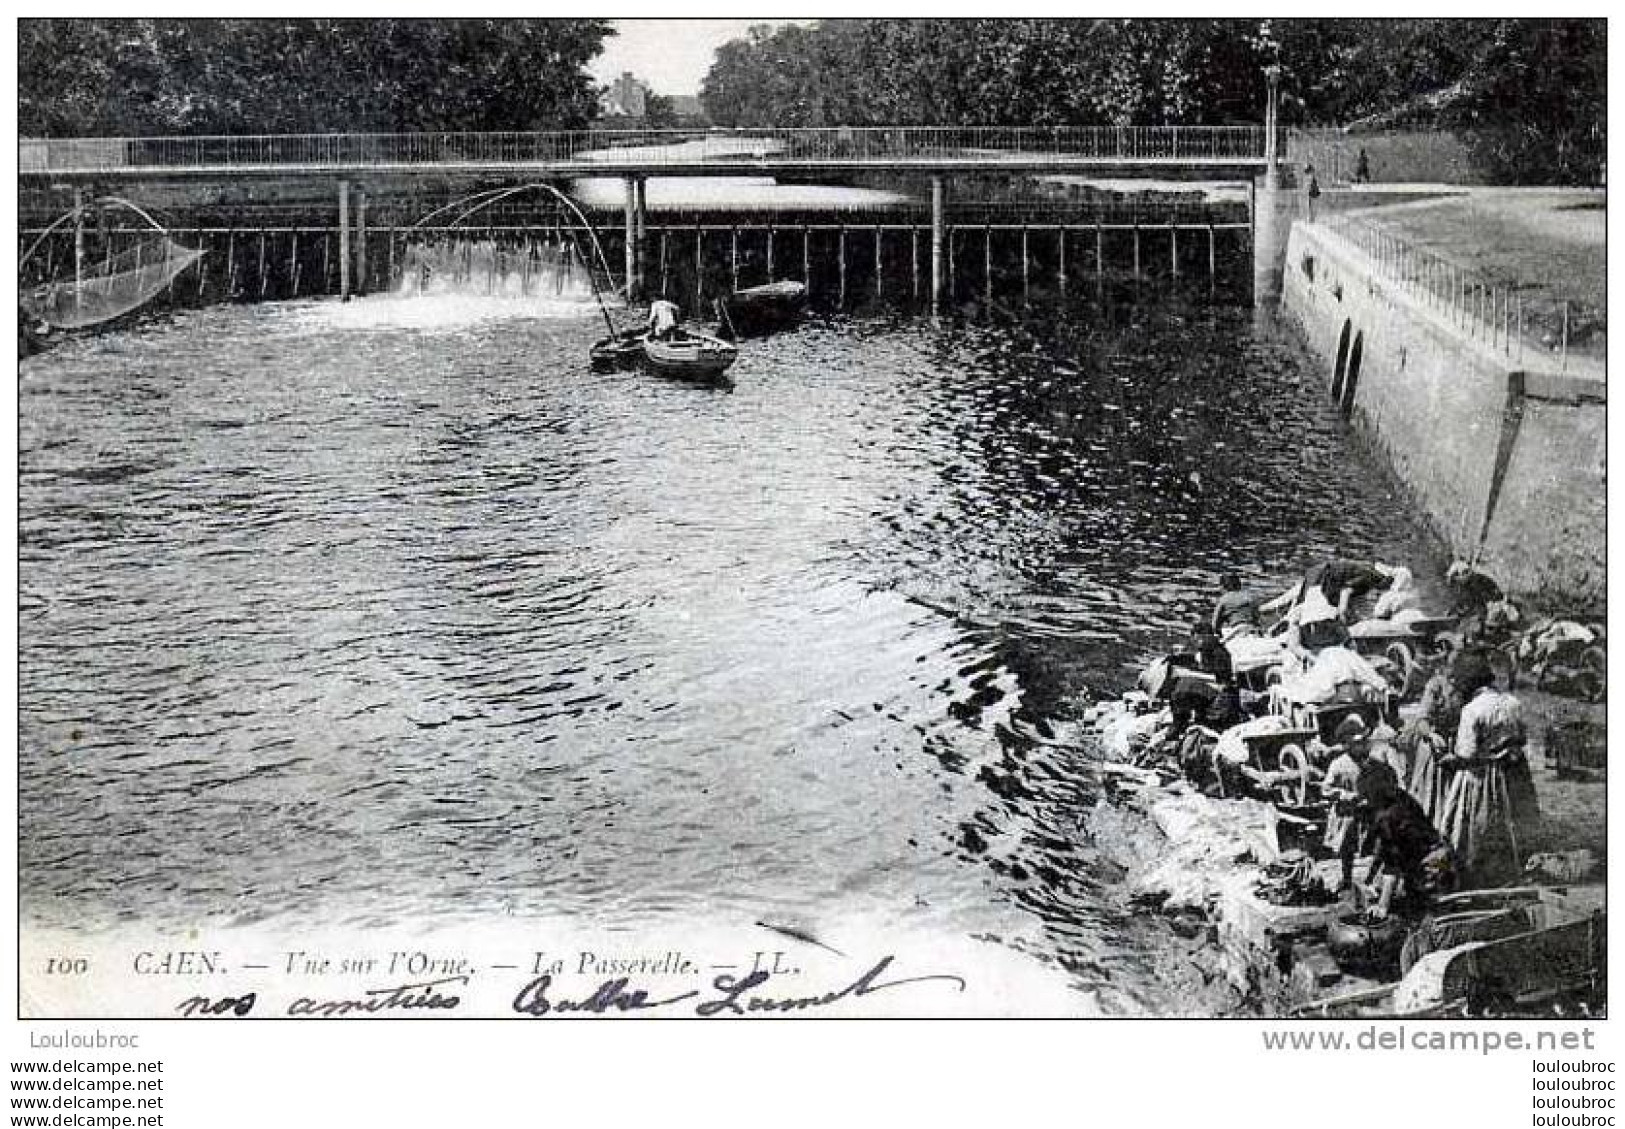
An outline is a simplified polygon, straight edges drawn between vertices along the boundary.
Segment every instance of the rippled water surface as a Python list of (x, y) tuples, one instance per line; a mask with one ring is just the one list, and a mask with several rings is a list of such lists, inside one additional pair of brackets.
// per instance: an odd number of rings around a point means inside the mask
[(208, 310), (161, 326), (75, 342), (24, 364), (21, 386), (21, 884), (26, 912), (41, 922), (210, 919), (379, 923), (493, 914), (574, 916), (608, 928), (645, 929), (682, 916), (819, 921), (850, 912), (1015, 946), (1066, 967), (1074, 985), (1120, 1008), (1160, 1006), (1138, 935), (1085, 831), (1096, 789), (1066, 724), (1093, 694), (1116, 693), (1144, 655), (1176, 642), (1226, 566), (1271, 582), (1327, 550), (1416, 556), (1418, 541), (1371, 461), (1356, 453), (1300, 355), (1243, 311), (1144, 311), (1064, 347), (1014, 331), (834, 321), (747, 346), (731, 393), (585, 368), (585, 349), (602, 324), (578, 308), (519, 318), (513, 303), (386, 299)]

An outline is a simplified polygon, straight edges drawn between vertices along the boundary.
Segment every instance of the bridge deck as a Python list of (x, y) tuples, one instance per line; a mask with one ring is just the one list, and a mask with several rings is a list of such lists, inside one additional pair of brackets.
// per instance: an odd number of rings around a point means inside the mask
[(1265, 131), (1253, 126), (1181, 127), (972, 128), (894, 127), (728, 131), (649, 131), (477, 134), (377, 134), (140, 138), (23, 139), (19, 144), (19, 173), (27, 179), (190, 178), (257, 176), (464, 175), (523, 174), (547, 177), (654, 175), (699, 176), (868, 171), (1062, 172), (1250, 176), (1265, 165)]
[(926, 173), (969, 172), (1070, 173), (1106, 176), (1147, 176), (1168, 179), (1246, 179), (1263, 170), (1263, 160), (1237, 159), (1227, 160), (1145, 159), (1130, 161), (1093, 158), (1044, 158), (1013, 155), (1001, 159), (935, 158), (852, 161), (738, 160), (659, 166), (630, 162), (563, 162), (493, 161), (425, 163), (372, 163), (217, 165), (111, 165), (94, 168), (20, 169), (20, 176), (53, 180), (254, 178), (299, 176), (335, 177), (440, 175), (455, 176), (529, 175), (540, 179), (637, 176), (685, 177), (734, 176), (882, 171)]

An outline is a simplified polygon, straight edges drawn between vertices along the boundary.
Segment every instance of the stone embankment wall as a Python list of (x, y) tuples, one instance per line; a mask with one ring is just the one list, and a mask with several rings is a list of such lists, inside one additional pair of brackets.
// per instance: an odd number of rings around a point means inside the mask
[(1362, 250), (1327, 228), (1297, 222), (1288, 235), (1280, 302), (1326, 370), (1325, 394), (1384, 452), (1415, 503), (1453, 555), (1477, 558), (1514, 596), (1535, 606), (1575, 614), (1601, 611), (1605, 599), (1606, 395), (1601, 371), (1564, 374), (1532, 344), (1521, 359), (1470, 335), (1425, 301), (1378, 274)]

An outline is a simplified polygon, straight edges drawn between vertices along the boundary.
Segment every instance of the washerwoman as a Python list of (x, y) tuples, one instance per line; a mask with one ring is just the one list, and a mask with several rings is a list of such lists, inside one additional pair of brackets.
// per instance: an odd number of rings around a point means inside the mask
[(1526, 839), (1526, 827), (1537, 815), (1533, 785), (1525, 753), (1527, 734), (1519, 701), (1511, 693), (1498, 689), (1488, 660), (1470, 654), (1460, 661), (1465, 668), (1456, 681), (1469, 699), (1463, 707), (1453, 750), (1441, 763), (1448, 766), (1452, 775), (1437, 824), (1473, 883), (1484, 886), (1522, 873), (1521, 843)]

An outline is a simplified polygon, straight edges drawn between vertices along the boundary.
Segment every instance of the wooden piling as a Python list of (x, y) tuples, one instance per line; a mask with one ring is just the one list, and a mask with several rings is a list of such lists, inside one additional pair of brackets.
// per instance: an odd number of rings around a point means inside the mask
[[(197, 262), (198, 282), (196, 296), (198, 303), (202, 304), (205, 292), (207, 256), (206, 252)], [(196, 242), (199, 250), (205, 250), (204, 244), (205, 240), (202, 225), (198, 224), (196, 235)]]
[(944, 272), (944, 256), (946, 240), (944, 194), (944, 184), (942, 176), (932, 176), (931, 181), (931, 228), (932, 278), (930, 311), (933, 319), (939, 317), (948, 280)]
[(1101, 223), (1097, 217), (1094, 225), (1095, 241), (1095, 269), (1097, 300), (1103, 296), (1104, 282), (1103, 259), (1103, 235)]
[(85, 245), (84, 220), (85, 194), (83, 188), (75, 188), (74, 193), (74, 205), (75, 209), (74, 232), (75, 309), (77, 314), (82, 304), (83, 292)]
[(767, 281), (771, 284), (775, 281), (775, 229), (772, 224), (769, 224), (766, 237), (766, 248), (765, 252), (766, 262)]
[(226, 297), (229, 302), (236, 297), (235, 229), (230, 229), (228, 233), (228, 251), (226, 273)]
[(660, 249), (659, 260), (660, 282), (660, 292), (663, 299), (669, 292), (669, 232), (663, 227), (660, 233)]
[(810, 266), (810, 255), (809, 230), (808, 225), (802, 224), (800, 229), (801, 233), (802, 263), (802, 280), (807, 289), (809, 297), (811, 293)]
[(1030, 266), (1029, 243), (1029, 231), (1026, 225), (1022, 226), (1021, 237), (1022, 270), (1023, 290), (1023, 304), (1030, 304)]
[(331, 256), (331, 237), (324, 233), (323, 240), (322, 274), (321, 287), (324, 292), (330, 293), (332, 289)]
[(348, 180), (339, 180), (339, 205), (340, 245), (339, 251), (340, 265), (340, 293), (342, 299), (348, 300), (351, 292), (351, 280), (350, 273), (351, 263), (350, 188)]
[(843, 311), (846, 307), (847, 297), (847, 231), (844, 224), (839, 226), (838, 262), (839, 266), (839, 282), (838, 305)]
[(730, 226), (730, 293), (737, 292), (739, 287), (738, 259), (739, 261), (738, 230), (737, 226)]
[(695, 293), (695, 308), (696, 312), (702, 308), (704, 291), (703, 284), (704, 278), (703, 255), (703, 232), (700, 224), (695, 225), (695, 266), (696, 270)]
[(1057, 283), (1058, 292), (1063, 298), (1066, 296), (1068, 287), (1066, 259), (1069, 229), (1066, 225), (1061, 225), (1058, 230), (1058, 250)]
[(259, 235), (258, 260), (259, 278), (258, 296), (264, 299), (267, 289), (266, 254), (266, 234), (262, 229)]
[(298, 297), (301, 274), (298, 250), (298, 232), (296, 230), (290, 233), (290, 249), (289, 272), (291, 283), (291, 297)]
[(1168, 227), (1170, 242), (1170, 255), (1171, 275), (1176, 281), (1179, 276), (1179, 270), (1177, 236), (1178, 232), (1175, 224), (1170, 220)]
[(878, 302), (883, 299), (883, 267), (882, 228), (877, 224), (874, 229), (874, 253), (875, 279), (874, 288), (875, 298)]
[(993, 286), (991, 236), (992, 229), (990, 224), (984, 226), (984, 289), (985, 303), (990, 311), (993, 304)]
[(358, 189), (356, 196), (356, 224), (357, 228), (356, 249), (356, 293), (364, 295), (368, 290), (368, 270), (367, 247), (368, 237), (367, 214), (367, 195), (364, 189)]
[(912, 299), (917, 303), (920, 295), (919, 230), (917, 226), (911, 226), (910, 231), (911, 292)]
[(1210, 294), (1216, 289), (1216, 239), (1214, 225), (1210, 222), (1207, 227), (1208, 241), (1208, 258)]

